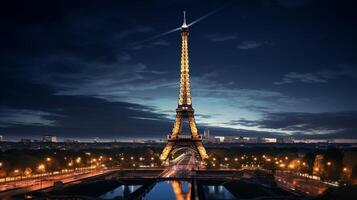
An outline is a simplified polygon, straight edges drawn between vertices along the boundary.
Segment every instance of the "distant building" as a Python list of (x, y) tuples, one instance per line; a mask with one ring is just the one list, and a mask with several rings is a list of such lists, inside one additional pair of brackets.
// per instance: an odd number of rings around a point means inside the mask
[(289, 143), (294, 143), (294, 141), (292, 137), (285, 137), (281, 138), (276, 138), (276, 143), (284, 144)]
[(0, 142), (4, 141), (3, 140), (3, 136), (1, 134), (0, 136)]
[(94, 138), (93, 142), (94, 140), (94, 143), (100, 143), (100, 141), (99, 137), (95, 137), (97, 138)]
[(204, 131), (204, 137), (205, 139), (209, 139), (210, 137), (210, 131), (207, 127)]
[(44, 142), (57, 142), (57, 137), (54, 135), (43, 135), (42, 140)]
[(239, 137), (237, 142), (240, 143), (244, 143), (245, 141), (243, 137), (241, 136)]
[(27, 144), (32, 142), (31, 139), (27, 139), (24, 138), (20, 139), (21, 144), (22, 143), (26, 143)]
[(143, 143), (157, 143), (157, 140), (144, 140)]
[(81, 141), (77, 140), (71, 139), (67, 139), (63, 142), (68, 143), (78, 143)]

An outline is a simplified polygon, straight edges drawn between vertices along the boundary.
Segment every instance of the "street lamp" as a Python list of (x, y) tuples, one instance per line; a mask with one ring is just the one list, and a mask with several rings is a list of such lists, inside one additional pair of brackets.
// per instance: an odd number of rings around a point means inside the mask
[(37, 170), (40, 172), (44, 172), (46, 167), (45, 166), (44, 164), (40, 164), (37, 166)]

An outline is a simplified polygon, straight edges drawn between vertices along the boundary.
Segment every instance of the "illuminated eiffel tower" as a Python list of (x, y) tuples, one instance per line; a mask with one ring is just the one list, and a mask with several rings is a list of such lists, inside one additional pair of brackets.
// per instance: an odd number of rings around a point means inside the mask
[[(189, 68), (188, 53), (188, 25), (186, 24), (185, 11), (183, 23), (181, 27), (182, 41), (181, 64), (180, 89), (179, 99), (178, 103), (178, 107), (176, 110), (176, 117), (173, 129), (171, 135), (168, 136), (168, 141), (160, 157), (160, 160), (164, 161), (168, 159), (175, 149), (180, 149), (178, 148), (185, 147), (190, 148), (197, 152), (202, 160), (206, 159), (208, 157), (205, 149), (202, 143), (202, 138), (197, 129), (195, 120), (194, 115), (194, 110), (192, 107), (191, 95), (190, 90)], [(190, 135), (182, 135), (182, 126), (185, 121), (187, 121), (189, 126), (190, 131)]]

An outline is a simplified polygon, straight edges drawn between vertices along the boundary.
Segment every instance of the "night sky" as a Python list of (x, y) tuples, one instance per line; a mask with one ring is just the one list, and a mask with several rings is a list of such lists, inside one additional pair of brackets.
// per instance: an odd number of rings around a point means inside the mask
[(171, 132), (177, 104), (179, 80), (181, 40), (180, 31), (160, 37), (154, 37), (182, 25), (182, 11), (186, 9), (188, 23), (213, 11), (218, 11), (190, 27), (189, 46), (192, 100), (198, 126), (201, 131), (208, 127), (213, 135), (261, 136), (272, 137), (293, 135), (297, 138), (357, 138), (357, 14), (355, 1), (304, 0), (188, 1), (177, 0), (172, 1), (9, 1), (0, 4), (0, 134), (6, 139), (37, 138), (44, 134), (56, 134), (60, 139), (69, 138), (90, 139), (97, 137), (104, 139), (162, 138)]

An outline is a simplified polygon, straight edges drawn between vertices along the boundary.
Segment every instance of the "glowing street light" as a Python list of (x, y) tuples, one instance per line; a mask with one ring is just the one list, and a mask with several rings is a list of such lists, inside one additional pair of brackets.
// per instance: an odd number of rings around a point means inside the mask
[(327, 165), (330, 166), (331, 166), (332, 163), (331, 162), (327, 162)]
[(49, 158), (48, 156), (46, 159), (47, 162), (50, 162), (51, 160), (50, 156)]
[(44, 171), (45, 169), (45, 165), (43, 164), (39, 164), (37, 167), (38, 170), (40, 171)]
[(344, 172), (347, 172), (348, 169), (345, 167), (343, 169)]
[(77, 157), (76, 160), (77, 165), (78, 164), (81, 163), (81, 157)]
[(4, 166), (3, 165), (2, 161), (1, 163), (0, 161), (0, 167)]

